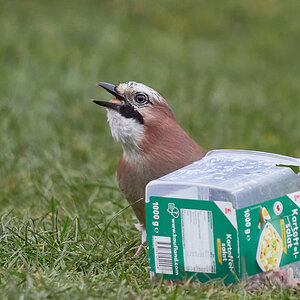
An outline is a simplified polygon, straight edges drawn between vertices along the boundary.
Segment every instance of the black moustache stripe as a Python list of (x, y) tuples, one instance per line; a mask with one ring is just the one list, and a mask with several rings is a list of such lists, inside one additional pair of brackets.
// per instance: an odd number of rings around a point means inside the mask
[(133, 118), (137, 120), (140, 124), (144, 124), (144, 120), (141, 114), (137, 111), (130, 105), (126, 105), (126, 104), (120, 107), (119, 113), (123, 116), (127, 118)]

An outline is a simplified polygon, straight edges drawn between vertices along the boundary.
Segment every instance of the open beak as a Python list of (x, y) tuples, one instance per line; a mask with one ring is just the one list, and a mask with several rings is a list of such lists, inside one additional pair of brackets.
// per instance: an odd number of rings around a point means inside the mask
[[(125, 102), (125, 98), (116, 91), (116, 87), (115, 85), (104, 82), (99, 82), (97, 85), (103, 88), (110, 93), (116, 97), (118, 100), (112, 100), (108, 102), (108, 101), (95, 100), (91, 100), (95, 103), (101, 106), (112, 109), (118, 111), (120, 111), (120, 107), (122, 106), (122, 102)], [(118, 101), (120, 100), (122, 101)]]
[(140, 124), (144, 124), (144, 120), (142, 115), (135, 109), (125, 97), (117, 92), (116, 87), (117, 86), (107, 83), (103, 82), (99, 82), (97, 85), (101, 86), (103, 88), (116, 97), (116, 98), (109, 101), (95, 100), (91, 100), (95, 103), (99, 105), (116, 111), (120, 113), (123, 117), (136, 119)]

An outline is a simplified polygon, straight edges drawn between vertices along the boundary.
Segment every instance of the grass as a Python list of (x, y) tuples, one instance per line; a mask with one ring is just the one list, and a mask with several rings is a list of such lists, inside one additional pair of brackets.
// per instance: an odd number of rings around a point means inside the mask
[(118, 189), (114, 174), (121, 151), (120, 145), (112, 142), (104, 110), (90, 102), (92, 98), (109, 99), (108, 95), (94, 84), (100, 80), (114, 83), (131, 80), (140, 81), (156, 89), (166, 98), (173, 109), (179, 122), (199, 144), (208, 150), (216, 148), (238, 148), (268, 151), (300, 157), (300, 98), (299, 21), (300, 5), (295, 1), (198, 2), (165, 0), (157, 2), (132, 0), (126, 1), (33, 1), (1, 0), (0, 21), (0, 146), (0, 297), (4, 299), (72, 298), (169, 299), (230, 298), (299, 299), (299, 292), (282, 289), (278, 290), (246, 292), (242, 286), (225, 286), (220, 282), (180, 286), (151, 282), (148, 278), (146, 253), (137, 259), (133, 257), (140, 238), (134, 227), (134, 216)]

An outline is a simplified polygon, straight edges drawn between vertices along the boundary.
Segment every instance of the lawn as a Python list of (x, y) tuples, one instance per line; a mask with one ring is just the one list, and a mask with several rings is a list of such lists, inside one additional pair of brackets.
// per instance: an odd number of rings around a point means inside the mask
[(95, 84), (99, 81), (114, 83), (131, 80), (142, 82), (157, 90), (166, 98), (183, 128), (205, 149), (226, 148), (250, 149), (273, 152), (300, 157), (300, 21), (300, 3), (296, 1), (170, 1), (142, 1), (136, 0), (78, 1), (0, 0), (0, 219), (0, 298), (5, 299), (88, 299), (176, 299), (225, 298), (246, 299), (254, 297), (268, 299), (299, 299), (300, 293), (292, 290), (245, 291), (243, 286), (224, 286), (221, 281), (207, 284), (166, 285), (150, 281), (148, 277), (146, 251), (138, 258), (132, 257), (141, 238), (133, 225), (135, 221), (133, 213), (117, 187), (115, 172), (122, 149), (111, 137), (104, 110), (92, 103), (91, 99), (109, 99), (109, 95)]

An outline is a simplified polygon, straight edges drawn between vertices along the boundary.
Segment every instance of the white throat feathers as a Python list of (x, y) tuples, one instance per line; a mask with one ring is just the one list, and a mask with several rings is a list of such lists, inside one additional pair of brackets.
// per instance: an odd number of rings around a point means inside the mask
[(138, 121), (132, 118), (128, 118), (124, 117), (117, 112), (111, 109), (107, 109), (108, 122), (110, 126), (112, 136), (116, 141), (121, 143), (124, 151), (125, 158), (130, 159), (138, 155), (141, 150), (139, 147), (139, 144), (142, 139), (144, 132), (144, 125), (139, 123)]

